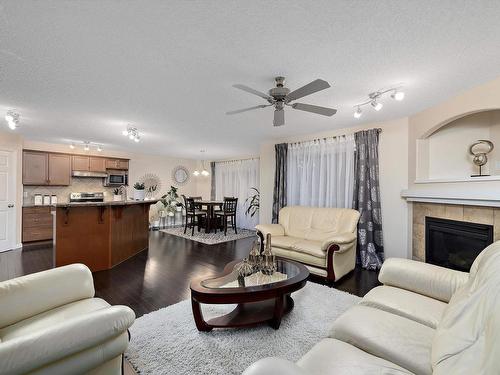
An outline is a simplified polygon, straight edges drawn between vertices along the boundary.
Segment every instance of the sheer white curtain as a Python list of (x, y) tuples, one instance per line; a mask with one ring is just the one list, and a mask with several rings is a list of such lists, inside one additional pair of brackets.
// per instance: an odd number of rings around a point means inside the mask
[(217, 200), (222, 200), (224, 196), (229, 196), (238, 198), (238, 203), (236, 219), (237, 227), (242, 228), (253, 229), (258, 223), (258, 213), (253, 218), (244, 214), (247, 207), (245, 201), (250, 195), (254, 193), (251, 189), (253, 187), (259, 189), (259, 180), (260, 174), (259, 163), (259, 159), (248, 159), (244, 160), (223, 162), (216, 162), (215, 167), (215, 195)]
[(295, 205), (323, 207), (352, 208), (353, 197), (355, 141), (353, 135), (343, 136), (299, 143), (289, 144), (287, 160), (287, 202), (288, 206)]

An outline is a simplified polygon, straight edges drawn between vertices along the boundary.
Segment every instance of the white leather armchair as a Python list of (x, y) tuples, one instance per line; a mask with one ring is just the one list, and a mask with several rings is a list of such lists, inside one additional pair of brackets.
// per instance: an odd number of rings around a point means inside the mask
[(134, 312), (126, 306), (110, 306), (106, 301), (94, 297), (94, 289), (91, 271), (83, 264), (73, 264), (5, 281), (0, 283), (0, 373), (5, 375), (22, 374), (122, 374), (122, 356), (128, 344), (128, 329), (135, 320)]
[(279, 215), (279, 224), (263, 224), (255, 226), (258, 234), (264, 240), (267, 234), (271, 234), (272, 249), (275, 255), (303, 263), (312, 274), (325, 278), (329, 281), (336, 281), (355, 268), (357, 237), (357, 224), (360, 216), (358, 211), (350, 209), (336, 208), (325, 208), (294, 206), (281, 208)]
[(243, 375), (269, 375), (273, 374), (314, 375), (412, 374), (421, 375), (480, 374), (499, 374), (500, 363), (500, 240), (485, 249), (476, 259), (469, 273), (465, 273), (406, 259), (389, 259), (384, 263), (378, 278), (384, 285), (374, 288), (356, 305), (350, 308), (334, 322), (328, 337), (321, 340), (314, 347), (295, 363), (274, 357), (259, 360), (246, 369)]

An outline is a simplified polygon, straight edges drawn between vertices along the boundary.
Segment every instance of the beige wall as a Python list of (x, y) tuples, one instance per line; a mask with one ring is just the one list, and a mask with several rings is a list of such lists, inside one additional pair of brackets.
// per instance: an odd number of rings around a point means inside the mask
[(438, 189), (449, 192), (450, 195), (460, 196), (465, 194), (469, 194), (472, 189), (478, 198), (484, 198), (497, 196), (500, 188), (500, 181), (487, 181), (444, 183), (434, 184), (415, 184), (417, 163), (416, 152), (416, 144), (418, 139), (424, 138), (439, 128), (448, 123), (467, 114), (471, 114), (487, 110), (491, 110), (500, 109), (500, 77), (492, 81), (472, 89), (445, 101), (440, 104), (409, 117), (408, 162), (408, 182), (409, 188), (427, 191)]
[(406, 202), (400, 196), (400, 191), (407, 188), (408, 174), (408, 156), (407, 152), (408, 146), (408, 124), (407, 117), (389, 122), (368, 124), (353, 128), (342, 129), (299, 137), (294, 137), (279, 139), (262, 144), (260, 150), (260, 163), (261, 167), (260, 176), (261, 201), (260, 218), (261, 223), (271, 223), (275, 163), (274, 156), (274, 145), (278, 143), (302, 141), (325, 137), (352, 133), (359, 130), (368, 129), (377, 127), (382, 129), (379, 148), (380, 168), (380, 183), (384, 232), (384, 244), (387, 257), (409, 257), (411, 253), (408, 247), (407, 232), (407, 220), (408, 214)]

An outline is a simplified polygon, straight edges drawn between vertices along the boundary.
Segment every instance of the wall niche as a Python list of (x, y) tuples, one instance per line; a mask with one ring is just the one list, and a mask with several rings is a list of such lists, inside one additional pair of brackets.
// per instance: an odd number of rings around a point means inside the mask
[[(417, 175), (416, 183), (477, 181), (486, 180), (500, 180), (500, 109), (467, 114), (438, 126), (418, 140), (416, 145)], [(476, 141), (482, 139), (492, 141), (495, 147), (488, 155), (488, 163), (482, 168), (484, 174), (490, 177), (470, 177), (478, 173), (478, 167), (471, 162), (473, 158), (469, 153), (469, 146)]]

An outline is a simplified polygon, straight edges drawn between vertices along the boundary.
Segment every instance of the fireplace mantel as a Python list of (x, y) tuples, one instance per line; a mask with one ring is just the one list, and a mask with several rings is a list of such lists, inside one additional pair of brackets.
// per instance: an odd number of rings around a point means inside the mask
[(401, 196), (409, 202), (435, 203), (477, 206), (496, 207), (500, 207), (500, 191), (496, 191), (491, 194), (479, 196), (473, 192), (465, 192), (451, 193), (448, 191), (429, 189), (424, 190), (422, 189), (409, 189), (401, 191)]

